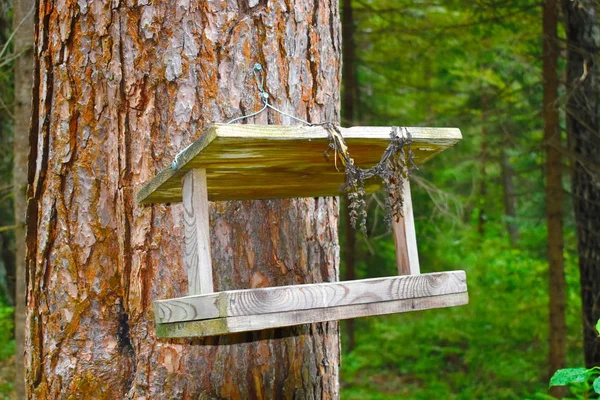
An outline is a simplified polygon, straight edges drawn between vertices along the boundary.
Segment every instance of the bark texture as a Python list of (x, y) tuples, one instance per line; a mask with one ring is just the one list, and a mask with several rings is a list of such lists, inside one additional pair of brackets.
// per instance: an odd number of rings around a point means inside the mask
[(572, 152), (575, 154), (572, 187), (574, 208), (577, 227), (583, 318), (584, 348), (586, 367), (600, 366), (600, 339), (594, 327), (600, 316), (600, 117), (599, 113), (600, 99), (600, 64), (598, 57), (600, 46), (600, 25), (597, 0), (583, 0), (575, 2), (563, 0), (563, 7), (566, 20), (566, 28), (568, 48), (567, 71), (567, 129)]
[(14, 38), (14, 54), (22, 54), (15, 62), (15, 93), (14, 124), (13, 159), (13, 177), (15, 228), (15, 335), (16, 348), (15, 367), (16, 372), (15, 389), (16, 399), (25, 399), (25, 388), (24, 351), (26, 300), (25, 237), (26, 197), (27, 179), (27, 159), (29, 151), (29, 131), (31, 119), (31, 99), (34, 61), (33, 54), (33, 12), (36, 1), (30, 0), (15, 0), (14, 5), (13, 25), (16, 30)]
[[(187, 285), (182, 260), (182, 205), (141, 207), (133, 201), (135, 191), (196, 137), (199, 129), (260, 108), (251, 68), (258, 61), (266, 70), (266, 89), (277, 107), (314, 122), (339, 120), (340, 42), (338, 4), (332, 0), (300, 1), (234, 0), (218, 2), (170, 0), (164, 1), (40, 1), (37, 10), (35, 52), (36, 60), (31, 137), (27, 240), (28, 283), (26, 380), (29, 398), (171, 398), (176, 399), (218, 398), (313, 399), (338, 397), (339, 340), (337, 323), (326, 323), (199, 340), (156, 340), (152, 300), (186, 295)], [(338, 274), (337, 201), (332, 198), (215, 203), (211, 205), (212, 255), (216, 290), (336, 280)], [(265, 113), (253, 122), (291, 124), (289, 118)]]
[[(545, 188), (546, 200), (546, 220), (548, 233), (547, 250), (549, 269), (549, 376), (553, 375), (555, 371), (565, 366), (566, 330), (565, 312), (566, 298), (563, 250), (564, 246), (563, 231), (563, 208), (562, 169), (560, 148), (561, 142), (558, 109), (558, 53), (559, 49), (557, 38), (558, 12), (558, 0), (545, 0), (543, 4), (543, 77), (544, 83), (543, 96), (544, 140), (546, 148), (546, 184)], [(566, 392), (563, 387), (551, 388), (551, 393), (557, 397), (562, 397)]]

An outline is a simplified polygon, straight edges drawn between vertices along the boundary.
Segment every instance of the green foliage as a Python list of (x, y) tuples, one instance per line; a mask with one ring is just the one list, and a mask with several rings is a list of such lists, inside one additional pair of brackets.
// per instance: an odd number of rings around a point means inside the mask
[(14, 328), (14, 324), (13, 320), (14, 316), (14, 308), (2, 305), (0, 305), (0, 361), (5, 360), (12, 356), (15, 350), (14, 335), (13, 336)]
[(593, 369), (579, 368), (568, 368), (559, 370), (553, 375), (550, 381), (549, 386), (562, 386), (567, 385), (571, 383), (581, 383), (587, 381), (593, 373)]
[[(358, 55), (359, 121), (362, 125), (458, 126), (465, 137), (458, 145), (424, 165), (412, 181), (415, 218), (421, 267), (424, 272), (464, 269), (467, 273), (470, 304), (462, 307), (356, 320), (356, 348), (342, 357), (342, 399), (547, 399), (548, 318), (548, 293), (542, 136), (541, 25), (541, 3), (532, 1), (418, 2), (403, 0), (354, 1)], [(367, 201), (369, 209), (368, 240), (359, 234), (356, 275), (360, 278), (395, 274), (394, 245), (375, 209), (377, 203), (383, 203), (382, 193)], [(572, 218), (565, 219), (565, 263), (567, 283), (567, 362), (571, 365), (582, 365), (581, 312), (575, 231)], [(514, 176), (516, 215), (506, 217), (504, 177), (508, 165)], [(521, 236), (513, 247), (505, 226), (515, 224)]]
[[(593, 380), (591, 388), (595, 393), (600, 394), (600, 367), (594, 367), (589, 369), (583, 368), (567, 368), (556, 371), (550, 380), (549, 385), (550, 387), (555, 386), (564, 386), (569, 385), (575, 387), (575, 393), (581, 395), (582, 398), (588, 398), (587, 395), (590, 391), (589, 382)], [(596, 329), (599, 333), (598, 335), (600, 338), (600, 319), (596, 324)], [(583, 383), (585, 385), (575, 385)]]
[(594, 367), (589, 369), (583, 368), (570, 368), (558, 370), (552, 377), (549, 384), (550, 387), (555, 386), (564, 386), (568, 385), (571, 387), (571, 391), (577, 398), (588, 399), (589, 397), (590, 390), (593, 390), (596, 394), (600, 394), (600, 367)]
[[(483, 240), (474, 232), (463, 229), (445, 237), (439, 233), (434, 240), (420, 234), (422, 259), (437, 261), (423, 264), (427, 273), (433, 264), (435, 270), (465, 269), (468, 277), (470, 305), (448, 309), (432, 310), (356, 321), (358, 328), (356, 349), (342, 358), (343, 399), (379, 399), (404, 397), (414, 399), (510, 399), (537, 398), (546, 391), (547, 323), (547, 263), (536, 251), (509, 247), (506, 240), (491, 231)], [(579, 321), (579, 305), (577, 279), (569, 279), (569, 360), (580, 363)], [(574, 259), (567, 262), (568, 275), (577, 277), (577, 267)], [(393, 259), (393, 248), (385, 256)], [(387, 273), (393, 274), (393, 263)]]
[(14, 368), (12, 365), (15, 353), (14, 326), (13, 317), (14, 319), (14, 308), (2, 304), (1, 299), (0, 300), (0, 399), (10, 399), (14, 389)]

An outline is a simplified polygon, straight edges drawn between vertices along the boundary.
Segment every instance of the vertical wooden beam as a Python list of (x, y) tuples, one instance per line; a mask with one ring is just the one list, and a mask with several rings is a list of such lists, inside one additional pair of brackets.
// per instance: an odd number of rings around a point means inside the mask
[(211, 256), (210, 249), (209, 215), (206, 174), (206, 169), (193, 169), (184, 176), (183, 181), (184, 229), (185, 238), (184, 255), (184, 265), (187, 270), (188, 278), (188, 291), (189, 295), (205, 294), (214, 292)]
[(407, 178), (404, 182), (403, 194), (404, 193), (403, 215), (397, 222), (394, 218), (392, 223), (396, 252), (396, 261), (399, 275), (415, 275), (420, 274), (420, 270), (416, 237), (415, 231), (413, 211), (410, 187), (410, 183)]

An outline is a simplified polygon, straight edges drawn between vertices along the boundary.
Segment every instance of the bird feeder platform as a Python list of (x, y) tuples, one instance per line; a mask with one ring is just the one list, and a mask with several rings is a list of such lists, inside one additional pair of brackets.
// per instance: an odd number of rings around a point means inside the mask
[[(397, 255), (398, 276), (348, 281), (214, 292), (211, 264), (208, 201), (333, 196), (338, 196), (345, 181), (344, 168), (330, 149), (329, 159), (325, 156), (330, 140), (330, 134), (324, 126), (299, 127), (266, 125), (235, 125), (215, 124), (207, 129), (197, 140), (180, 153), (174, 162), (146, 184), (138, 193), (137, 200), (142, 204), (184, 202), (184, 266), (188, 275), (188, 296), (154, 301), (157, 336), (166, 338), (211, 336), (326, 321), (462, 305), (468, 303), (465, 271), (455, 271), (420, 274), (409, 182), (404, 180), (403, 217), (392, 223)], [(376, 165), (390, 142), (391, 127), (338, 128), (356, 165), (365, 169)], [(453, 128), (406, 128), (401, 131), (410, 133), (416, 166), (422, 164), (461, 139), (460, 130)], [(373, 179), (365, 184), (365, 191), (376, 191), (382, 184)]]
[[(340, 161), (336, 162), (334, 152), (329, 150), (329, 159), (323, 155), (329, 146), (329, 134), (326, 128), (319, 126), (235, 125), (215, 124), (204, 132), (198, 139), (178, 155), (177, 161), (162, 171), (141, 189), (136, 199), (143, 204), (182, 202), (182, 178), (193, 169), (205, 169), (209, 201), (332, 196), (340, 196), (340, 187), (345, 181), (344, 169)], [(339, 129), (357, 166), (367, 168), (377, 164), (390, 141), (391, 127), (354, 127)], [(454, 144), (462, 137), (457, 128), (407, 128), (412, 138), (411, 148), (415, 155), (415, 164), (420, 165)], [(373, 181), (364, 189), (371, 192), (381, 188), (381, 182)]]

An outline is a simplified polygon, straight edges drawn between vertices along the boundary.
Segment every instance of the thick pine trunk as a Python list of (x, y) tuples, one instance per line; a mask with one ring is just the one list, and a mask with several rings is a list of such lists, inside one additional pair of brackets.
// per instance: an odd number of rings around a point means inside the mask
[(15, 368), (16, 372), (15, 389), (16, 399), (25, 399), (24, 340), (25, 336), (26, 290), (27, 292), (25, 262), (25, 226), (27, 175), (27, 159), (29, 151), (29, 131), (31, 119), (31, 96), (33, 80), (33, 11), (35, 2), (31, 0), (16, 0), (14, 4), (13, 26), (16, 30), (14, 38), (14, 53), (22, 55), (16, 60), (15, 71), (15, 92), (13, 156), (13, 178), (15, 225), (15, 331), (16, 353)]
[[(339, 120), (340, 42), (337, 2), (329, 0), (305, 1), (232, 0), (228, 1), (101, 2), (41, 0), (36, 21), (36, 60), (29, 182), (28, 227), (27, 385), (29, 397), (59, 399), (77, 393), (77, 398), (169, 398), (198, 399), (198, 395), (230, 399), (338, 398), (339, 330), (335, 322), (196, 340), (157, 340), (154, 334), (152, 300), (186, 295), (187, 285), (182, 260), (182, 205), (138, 206), (133, 199), (137, 189), (198, 135), (199, 129), (257, 109), (260, 105), (251, 68), (258, 61), (266, 70), (266, 88), (277, 106), (314, 122)], [(216, 203), (211, 205), (212, 255), (216, 290), (336, 280), (338, 275), (337, 202), (334, 198), (301, 199)], [(289, 118), (271, 114), (256, 118), (256, 123), (293, 123)]]
[[(543, 71), (544, 89), (543, 96), (544, 140), (546, 148), (546, 217), (548, 234), (547, 247), (549, 270), (549, 377), (558, 369), (565, 367), (566, 330), (565, 313), (566, 300), (563, 250), (564, 246), (563, 235), (563, 204), (562, 171), (560, 148), (561, 143), (558, 110), (558, 46), (557, 35), (558, 13), (558, 0), (545, 0), (543, 4)], [(559, 398), (566, 393), (563, 387), (555, 387), (550, 392)]]
[(600, 339), (594, 327), (600, 316), (600, 117), (599, 113), (600, 101), (600, 66), (598, 62), (598, 53), (600, 49), (600, 23), (598, 13), (598, 3), (594, 0), (582, 0), (577, 2), (567, 1), (563, 2), (566, 25), (568, 49), (567, 72), (567, 93), (569, 93), (567, 107), (567, 128), (572, 150), (575, 155), (572, 186), (573, 200), (578, 236), (578, 246), (583, 316), (584, 350), (586, 367), (600, 366)]

